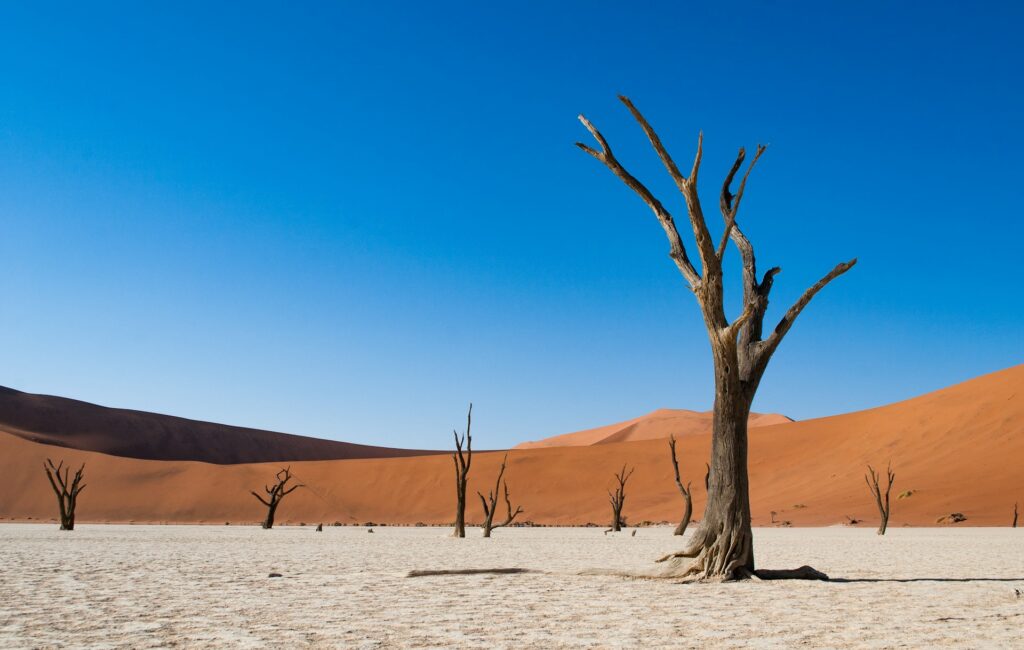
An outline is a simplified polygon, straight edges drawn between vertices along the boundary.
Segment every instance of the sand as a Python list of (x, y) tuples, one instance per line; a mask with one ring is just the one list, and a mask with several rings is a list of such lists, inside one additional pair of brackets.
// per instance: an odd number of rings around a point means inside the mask
[[(665, 439), (674, 434), (677, 438), (696, 435), (710, 435), (713, 424), (713, 413), (709, 411), (703, 412), (681, 409), (659, 409), (643, 416), (614, 424), (572, 433), (563, 434), (539, 440), (520, 443), (513, 449), (532, 449), (565, 446), (584, 446), (657, 439)], [(751, 413), (748, 418), (748, 428), (793, 422), (790, 418), (780, 414), (769, 414)]]
[[(600, 529), (532, 528), (499, 530), (487, 541), (474, 528), (463, 541), (447, 537), (447, 530), (436, 528), (327, 528), (319, 535), (310, 527), (275, 528), (191, 526), (81, 526), (71, 534), (51, 526), (0, 524), (0, 647), (442, 647), (749, 647), (1010, 647), (1022, 643), (1024, 601), (1013, 590), (1024, 590), (1024, 529), (895, 529), (883, 538), (860, 528), (755, 529), (755, 550), (760, 567), (783, 568), (808, 563), (846, 582), (789, 582), (689, 585), (578, 574), (590, 568), (649, 569), (652, 559), (681, 545), (663, 526), (605, 536)], [(521, 567), (544, 573), (406, 578), (409, 569)]]
[[(881, 467), (891, 459), (896, 472), (891, 527), (930, 525), (954, 511), (968, 518), (961, 526), (1009, 526), (1014, 502), (1024, 502), (1024, 366), (1019, 366), (901, 403), (846, 415), (751, 429), (749, 465), (753, 524), (768, 525), (773, 515), (796, 526), (834, 525), (854, 516), (868, 527), (877, 526), (877, 512), (863, 480), (866, 463)], [(0, 519), (48, 520), (56, 516), (54, 498), (41, 467), (47, 456), (85, 464), (88, 487), (80, 499), (79, 522), (156, 522), (253, 523), (263, 518), (262, 506), (248, 493), (271, 479), (281, 464), (215, 465), (201, 462), (141, 460), (62, 448), (0, 433), (0, 474), (13, 489), (0, 490)], [(507, 475), (513, 500), (524, 508), (522, 520), (561, 525), (609, 522), (611, 516), (606, 491), (624, 462), (637, 468), (628, 485), (624, 515), (631, 523), (673, 521), (682, 514), (682, 500), (674, 485), (666, 440), (645, 440), (586, 446), (512, 450)], [(278, 511), (281, 523), (345, 522), (440, 523), (453, 521), (454, 481), (450, 456), (296, 462), (292, 470), (308, 488), (291, 494)], [(704, 507), (703, 474), (710, 443), (708, 434), (680, 437), (679, 454), (684, 480), (693, 481), (695, 517), (700, 517)], [(469, 485), (468, 521), (480, 522), (483, 510), (474, 492), (491, 490), (502, 454), (475, 454)], [(485, 430), (473, 436), (477, 444), (487, 444)]]
[(194, 420), (161, 414), (102, 406), (68, 398), (27, 393), (0, 386), (0, 430), (28, 440), (69, 448), (135, 458), (158, 460), (193, 460), (222, 464), (291, 460), (314, 460), (418, 456), (437, 452), (370, 446)]

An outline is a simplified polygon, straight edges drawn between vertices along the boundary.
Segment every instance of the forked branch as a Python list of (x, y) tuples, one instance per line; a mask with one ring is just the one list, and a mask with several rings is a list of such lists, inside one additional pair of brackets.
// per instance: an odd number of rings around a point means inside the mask
[(301, 487), (306, 487), (302, 484), (287, 485), (293, 478), (289, 467), (282, 469), (275, 474), (275, 484), (264, 486), (265, 498), (254, 490), (250, 493), (267, 507), (267, 514), (262, 525), (263, 529), (272, 529), (275, 521), (276, 511), (284, 497)]
[(614, 155), (605, 138), (582, 113), (578, 118), (599, 144), (600, 151), (580, 142), (575, 145), (602, 163), (642, 199), (654, 213), (662, 227), (670, 243), (670, 256), (695, 293), (699, 288), (701, 279), (689, 258), (672, 216), (660, 201), (635, 177), (624, 168)]
[(504, 481), (504, 499), (507, 510), (507, 515), (505, 521), (498, 523), (494, 523), (493, 518), (497, 508), (497, 503), (502, 485), (502, 478), (506, 468), (508, 455), (506, 452), (499, 470), (494, 490), (489, 492), (487, 497), (478, 491), (478, 495), (481, 500), (484, 512), (483, 537), (490, 537), (492, 529), (507, 526), (512, 523), (515, 517), (522, 512), (522, 508), (518, 506), (513, 510), (510, 500), (508, 482)]
[(48, 457), (43, 465), (49, 482), (58, 500), (60, 520), (60, 530), (70, 531), (74, 529), (75, 521), (75, 513), (79, 494), (85, 489), (86, 485), (81, 483), (84, 470), (84, 462), (72, 479), (69, 474), (70, 467), (65, 468), (62, 460), (56, 467)]
[(465, 538), (465, 516), (468, 475), (472, 461), (472, 439), (471, 435), (472, 403), (470, 403), (467, 415), (467, 425), (465, 433), (461, 438), (453, 429), (453, 433), (456, 449), (452, 456), (455, 470), (457, 504), (455, 524), (452, 536)]
[(613, 518), (611, 525), (612, 531), (620, 531), (623, 523), (621, 514), (625, 498), (625, 485), (629, 478), (635, 470), (635, 467), (626, 472), (626, 467), (624, 464), (622, 470), (615, 474), (617, 485), (614, 491), (608, 490), (609, 500), (612, 508)]
[(868, 465), (868, 473), (864, 478), (875, 500), (880, 516), (880, 524), (877, 535), (885, 535), (890, 514), (890, 494), (895, 476), (890, 463), (887, 469), (887, 484), (883, 494), (880, 484), (880, 475), (875, 471), (871, 465)]

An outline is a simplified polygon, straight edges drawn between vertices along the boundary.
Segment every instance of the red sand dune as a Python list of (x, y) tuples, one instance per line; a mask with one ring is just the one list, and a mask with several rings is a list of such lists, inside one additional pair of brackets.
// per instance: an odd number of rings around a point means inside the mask
[(158, 460), (195, 460), (221, 464), (281, 461), (395, 457), (421, 455), (440, 452), (384, 448), (205, 422), (146, 412), (106, 407), (67, 398), (25, 393), (0, 386), (0, 430), (36, 442), (127, 457)]
[[(681, 409), (659, 409), (640, 417), (614, 424), (578, 432), (559, 435), (536, 441), (520, 443), (514, 449), (529, 449), (564, 446), (583, 446), (621, 442), (668, 438), (672, 433), (678, 437), (711, 433), (712, 427), (712, 411), (701, 412)], [(780, 414), (764, 414), (752, 413), (747, 421), (750, 428), (792, 422), (790, 418)]]
[[(959, 511), (968, 517), (966, 525), (1009, 525), (1014, 501), (1024, 502), (1024, 366), (1018, 366), (910, 400), (862, 412), (752, 429), (749, 467), (754, 525), (769, 525), (771, 511), (796, 525), (840, 524), (848, 514), (875, 524), (874, 506), (862, 479), (866, 462), (882, 467), (891, 458), (896, 472), (891, 525), (933, 525), (939, 516)], [(0, 470), (9, 488), (0, 492), (0, 518), (53, 521), (55, 503), (41, 466), (47, 455), (86, 465), (87, 488), (80, 499), (79, 521), (255, 523), (262, 517), (262, 507), (248, 492), (271, 478), (279, 464), (214, 465), (200, 462), (139, 460), (45, 445), (0, 433)], [(628, 485), (624, 514), (631, 522), (675, 520), (683, 506), (673, 483), (664, 439), (585, 446), (513, 450), (507, 475), (514, 501), (524, 507), (523, 519), (546, 524), (606, 523), (609, 518), (606, 491), (614, 473), (625, 462), (638, 468)], [(280, 522), (334, 522), (445, 523), (453, 518), (453, 472), (447, 455), (398, 458), (294, 462), (292, 471), (309, 487), (289, 495), (278, 513)], [(697, 434), (680, 437), (679, 450), (683, 475), (694, 482), (696, 518), (703, 511), (704, 491), (701, 485), (710, 436)], [(502, 455), (499, 451), (476, 455), (470, 478), (470, 492), (489, 490)], [(467, 515), (471, 522), (482, 518), (479, 501), (471, 501)], [(896, 495), (910, 489), (913, 495), (899, 500)]]

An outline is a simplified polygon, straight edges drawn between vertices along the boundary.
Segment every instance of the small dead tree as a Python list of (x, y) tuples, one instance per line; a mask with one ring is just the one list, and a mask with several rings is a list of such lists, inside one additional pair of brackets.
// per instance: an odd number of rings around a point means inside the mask
[[(453, 430), (456, 448), (456, 452), (452, 456), (455, 467), (456, 477), (456, 486), (457, 506), (454, 530), (452, 536), (461, 538), (465, 538), (465, 517), (467, 482), (472, 459), (471, 436), (471, 425), (472, 403), (470, 403), (467, 416), (467, 425), (465, 434), (461, 439), (457, 432)], [(462, 450), (465, 445), (465, 454)]]
[(865, 475), (865, 480), (871, 492), (875, 499), (880, 516), (880, 524), (877, 535), (885, 535), (890, 514), (890, 494), (895, 475), (891, 468), (891, 462), (887, 469), (887, 485), (883, 495), (879, 483), (880, 475), (875, 471), (871, 465), (868, 465), (869, 473)]
[(1018, 521), (1018, 505), (1015, 501), (1014, 507), (1012, 524), (1011, 528), (1016, 528)]
[(289, 467), (281, 470), (275, 475), (276, 483), (272, 486), (265, 486), (266, 498), (254, 491), (250, 493), (268, 508), (266, 517), (262, 525), (262, 529), (272, 529), (274, 524), (277, 509), (284, 497), (304, 485), (296, 484), (287, 488), (287, 483), (293, 478)]
[(625, 498), (625, 493), (624, 486), (635, 469), (635, 467), (631, 469), (627, 475), (626, 471), (626, 467), (624, 464), (622, 470), (614, 475), (618, 484), (614, 492), (609, 490), (608, 492), (613, 514), (611, 529), (614, 533), (620, 531), (623, 524), (621, 514)]
[[(76, 472), (69, 482), (69, 467), (64, 469), (63, 460), (55, 467), (51, 459), (47, 458), (44, 464), (44, 470), (58, 500), (60, 519), (60, 530), (73, 531), (75, 523), (75, 512), (77, 504), (77, 499), (82, 490), (86, 487), (81, 481), (83, 477), (84, 463)], [(60, 473), (63, 468), (63, 475)]]
[[(691, 481), (684, 487), (681, 480), (680, 475), (676, 452), (676, 441), (674, 435), (670, 435), (669, 444), (671, 455), (671, 460), (673, 465), (675, 482), (684, 500), (685, 504), (684, 511), (682, 519), (674, 531), (674, 535), (679, 536), (684, 535), (692, 517), (692, 492), (690, 488)], [(707, 476), (705, 480), (707, 483)]]
[(511, 505), (507, 480), (504, 483), (504, 499), (507, 510), (506, 519), (500, 523), (493, 523), (493, 518), (497, 507), (497, 503), (502, 486), (502, 478), (506, 468), (508, 456), (506, 452), (500, 467), (494, 491), (489, 492), (487, 497), (478, 491), (483, 507), (485, 517), (483, 525), (483, 537), (487, 538), (491, 536), (492, 529), (507, 526), (512, 523), (515, 517), (522, 512), (522, 508), (518, 505), (514, 511)]

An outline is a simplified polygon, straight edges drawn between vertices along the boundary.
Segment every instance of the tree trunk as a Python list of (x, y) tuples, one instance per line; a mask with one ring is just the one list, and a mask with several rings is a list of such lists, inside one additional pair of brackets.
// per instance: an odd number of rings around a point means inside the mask
[(617, 508), (613, 507), (613, 517), (611, 525), (612, 532), (621, 532), (621, 508)]
[(753, 549), (747, 466), (748, 445), (747, 426), (751, 401), (735, 378), (735, 370), (727, 364), (719, 363), (716, 369), (716, 397), (714, 405), (711, 462), (707, 503), (701, 525), (688, 549), (677, 556), (685, 561), (678, 562), (678, 576), (700, 580), (725, 579), (751, 576), (755, 569)]
[(681, 536), (685, 534), (692, 517), (692, 499), (689, 493), (684, 496), (685, 506), (683, 516), (680, 522), (677, 526), (674, 532), (674, 536)]
[[(483, 524), (483, 537), (487, 538), (491, 537), (494, 510), (492, 505), (489, 510), (485, 502), (485, 516)], [(483, 499), (482, 495), (480, 499)]]
[(457, 476), (456, 490), (457, 492), (457, 504), (456, 515), (452, 537), (465, 538), (465, 522), (466, 496), (467, 483), (465, 479)]
[(273, 528), (275, 522), (275, 518), (277, 506), (276, 501), (274, 504), (268, 507), (267, 515), (261, 527), (268, 530)]
[[(472, 460), (472, 444), (471, 431), (472, 403), (470, 403), (467, 418), (467, 428), (461, 439), (455, 430), (453, 433), (456, 449), (452, 456), (455, 468), (457, 503), (454, 527), (452, 537), (465, 538), (465, 521), (466, 495), (468, 480), (468, 474)], [(463, 449), (465, 444), (465, 453)]]

